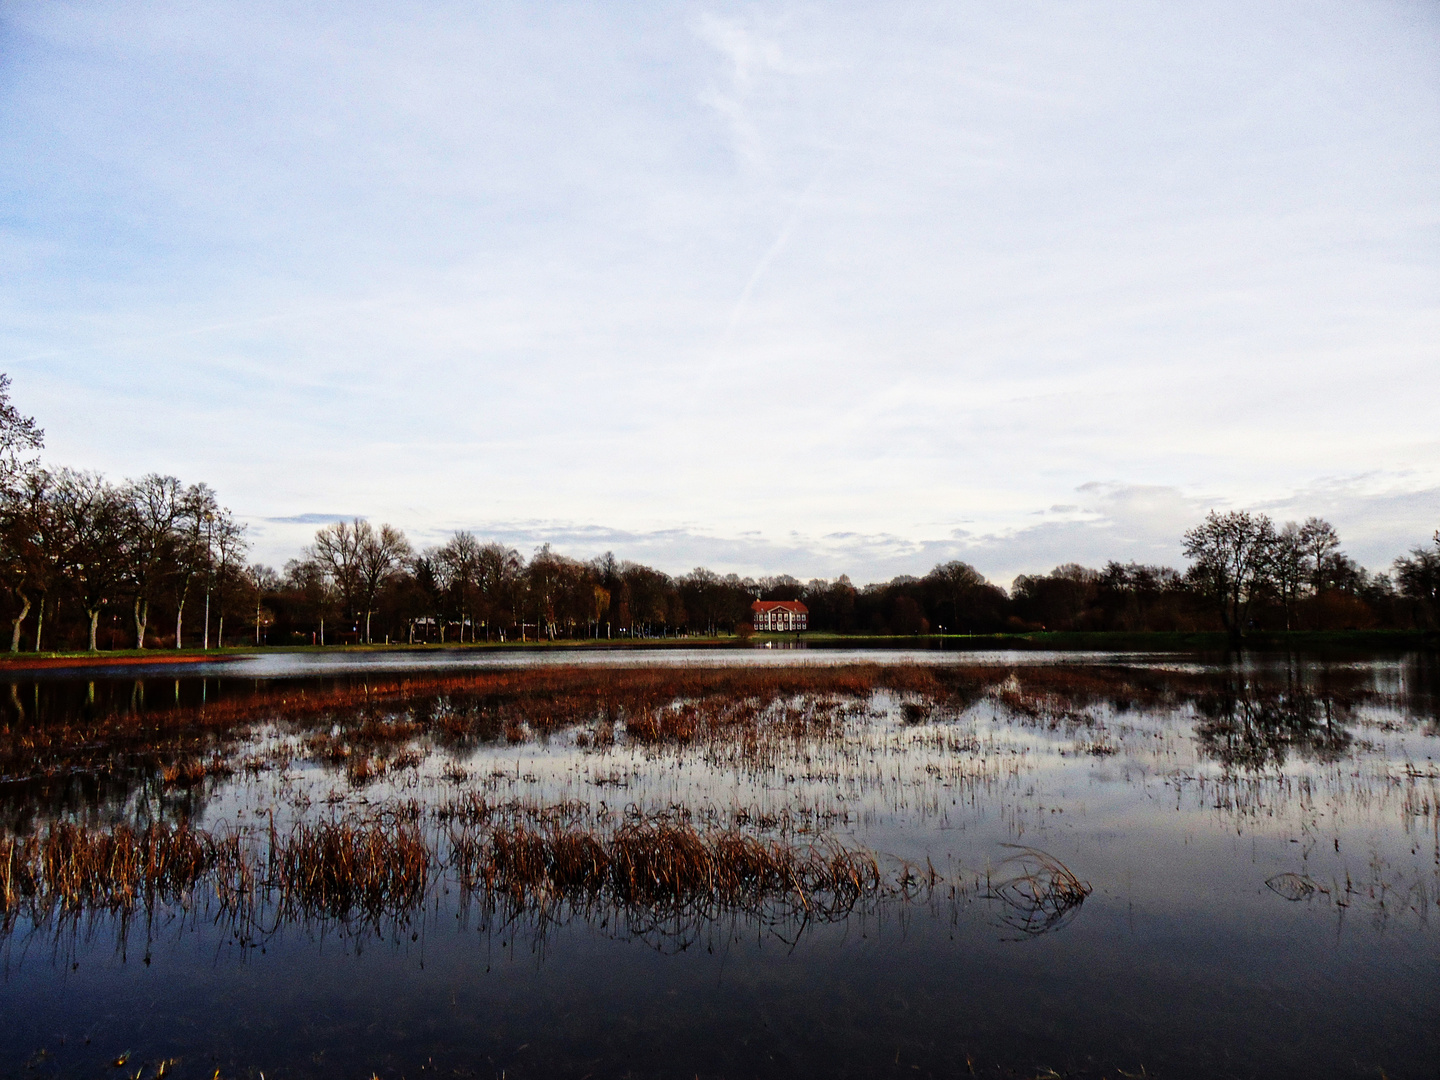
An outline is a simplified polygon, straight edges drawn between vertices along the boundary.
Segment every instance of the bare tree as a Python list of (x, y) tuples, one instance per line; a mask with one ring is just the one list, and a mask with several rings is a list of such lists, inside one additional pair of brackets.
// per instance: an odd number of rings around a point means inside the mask
[(439, 566), (443, 582), (458, 601), (460, 621), (460, 642), (464, 641), (467, 615), (471, 622), (471, 640), (474, 641), (474, 613), (471, 607), (471, 598), (477, 587), (480, 570), (481, 545), (471, 532), (460, 531), (455, 533), (447, 543), (434, 554)]
[(490, 626), (499, 618), (501, 625), (500, 636), (503, 641), (505, 620), (513, 620), (513, 611), (518, 592), (518, 583), (525, 563), (517, 550), (492, 541), (482, 545), (477, 556), (477, 582), (488, 635)]
[(1191, 575), (1203, 592), (1216, 603), (1224, 626), (1234, 640), (1241, 639), (1247, 627), (1250, 607), (1268, 581), (1275, 543), (1275, 530), (1269, 516), (1240, 511), (1221, 514), (1211, 511), (1202, 524), (1186, 532), (1184, 538), (1184, 554), (1193, 561)]
[(23, 416), (9, 400), (10, 376), (0, 372), (0, 492), (12, 492), (24, 476), (38, 467), (36, 454), (43, 444), (44, 433), (33, 418)]
[(1276, 535), (1271, 570), (1273, 580), (1284, 607), (1286, 631), (1292, 629), (1295, 605), (1307, 575), (1307, 544), (1304, 530), (1296, 522), (1287, 522)]
[(317, 531), (314, 543), (306, 549), (305, 558), (316, 565), (339, 596), (345, 617), (353, 617), (357, 610), (356, 598), (359, 591), (360, 533), (362, 525), (368, 530), (368, 523), (356, 518), (353, 524), (342, 521), (330, 524)]
[(23, 416), (9, 400), (10, 377), (0, 372), (0, 573), (20, 604), (19, 612), (12, 621), (12, 652), (18, 652), (22, 626), (31, 608), (31, 593), (39, 588), (43, 620), (46, 556), (39, 529), (47, 507), (51, 478), (39, 467), (36, 454), (43, 444), (43, 432), (32, 418)]
[(401, 531), (383, 523), (377, 530), (365, 521), (357, 519), (353, 531), (356, 541), (356, 576), (359, 600), (363, 601), (366, 644), (371, 643), (371, 621), (378, 592), (403, 566), (411, 554), (410, 545)]
[[(938, 589), (951, 605), (954, 623), (950, 630), (957, 632), (964, 628), (973, 630), (973, 613), (977, 607), (983, 609), (994, 604), (990, 594), (994, 589), (974, 567), (962, 561), (954, 560), (933, 567), (925, 581)], [(1068, 571), (1094, 576), (1094, 571), (1089, 571), (1073, 564), (1055, 570), (1054, 576), (1063, 578)]]
[(36, 468), (26, 472), (0, 502), (0, 574), (19, 602), (19, 609), (12, 621), (11, 653), (18, 653), (23, 625), (31, 609), (33, 596), (39, 603), (36, 648), (38, 652), (46, 598), (57, 575), (61, 554), (54, 501), (54, 480), (46, 470)]
[(228, 509), (221, 508), (207, 519), (206, 538), (209, 557), (206, 584), (206, 605), (203, 647), (208, 649), (210, 599), (211, 591), (215, 591), (219, 614), (217, 630), (217, 646), (223, 648), (223, 632), (227, 591), (238, 571), (243, 565), (243, 558), (248, 548), (248, 542), (244, 539), (245, 525), (236, 521)]
[(261, 629), (265, 614), (264, 603), (265, 594), (277, 590), (280, 585), (280, 576), (272, 567), (257, 563), (251, 565), (246, 572), (246, 582), (253, 591), (254, 609), (255, 644), (261, 645)]
[[(623, 591), (627, 593), (631, 617), (642, 624), (641, 633), (650, 633), (655, 624), (661, 624), (662, 630), (671, 619), (671, 597), (676, 590), (673, 580), (667, 575), (650, 567), (627, 561), (621, 565), (620, 572), (623, 582)], [(578, 598), (587, 613), (593, 603), (597, 608), (599, 598), (587, 587)]]
[(561, 569), (558, 556), (553, 553), (548, 542), (536, 549), (531, 558), (525, 577), (531, 602), (536, 614), (536, 641), (544, 634), (553, 640), (554, 632), (556, 594), (560, 584)]
[[(698, 567), (680, 579), (680, 586), (688, 614), (698, 622), (703, 622), (709, 636), (714, 636), (717, 619), (721, 616), (724, 599), (724, 582), (720, 575), (705, 567)], [(622, 613), (621, 622), (627, 622), (627, 618)]]
[(137, 648), (143, 650), (151, 600), (177, 547), (177, 533), (185, 512), (185, 490), (176, 477), (151, 474), (126, 485), (122, 492), (127, 518), (127, 573), (133, 595), (133, 611)]
[(311, 558), (289, 560), (285, 567), (285, 586), (299, 596), (308, 612), (318, 623), (318, 643), (323, 646), (325, 642), (325, 622), (327, 614), (333, 610), (336, 599), (336, 593), (331, 580), (320, 563)]
[(1332, 576), (1331, 571), (1340, 548), (1340, 539), (1334, 527), (1325, 520), (1315, 517), (1309, 517), (1300, 529), (1298, 539), (1307, 559), (1312, 588), (1316, 596), (1321, 593)]
[[(176, 613), (175, 649), (183, 649), (183, 632), (184, 614), (191, 587), (197, 576), (209, 575), (211, 554), (208, 533), (209, 524), (220, 512), (215, 492), (202, 482), (186, 488), (180, 503), (180, 513), (175, 523), (168, 579)], [(206, 620), (206, 640), (208, 644), (208, 610)]]
[(1433, 547), (1415, 547), (1408, 557), (1399, 557), (1394, 564), (1397, 584), (1402, 595), (1417, 602), (1422, 610), (1422, 619), (1433, 620), (1440, 612), (1440, 530), (1434, 534)]
[(128, 521), (124, 500), (116, 489), (97, 474), (64, 469), (56, 474), (55, 500), (59, 538), (65, 549), (61, 569), (73, 587), (89, 620), (89, 649), (96, 652), (99, 617), (104, 606), (116, 596), (125, 577), (126, 565), (124, 554)]

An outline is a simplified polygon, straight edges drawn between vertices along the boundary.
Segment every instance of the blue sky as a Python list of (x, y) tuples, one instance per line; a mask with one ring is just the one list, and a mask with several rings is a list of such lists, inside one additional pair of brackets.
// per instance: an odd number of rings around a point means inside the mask
[(588, 4), (6, 4), (0, 5), (0, 344), (16, 402), (46, 427), (51, 461), (99, 468), (117, 478), (158, 470), (210, 482), (251, 526), (256, 556), (280, 564), (306, 541), (318, 516), (357, 514), (398, 524), (423, 544), (457, 528), (586, 557), (607, 548), (660, 566), (880, 578), (961, 556), (1000, 582), (1065, 561), (1179, 560), (1179, 533), (1211, 507), (1330, 517), (1361, 561), (1378, 568), (1440, 527), (1440, 10), (1434, 3)]

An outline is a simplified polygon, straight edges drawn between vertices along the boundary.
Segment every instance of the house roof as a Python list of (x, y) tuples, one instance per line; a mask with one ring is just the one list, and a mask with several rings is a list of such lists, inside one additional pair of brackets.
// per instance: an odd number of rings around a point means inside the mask
[(799, 614), (808, 614), (808, 607), (800, 601), (763, 601), (757, 600), (752, 603), (752, 611), (763, 613), (776, 610), (781, 610)]

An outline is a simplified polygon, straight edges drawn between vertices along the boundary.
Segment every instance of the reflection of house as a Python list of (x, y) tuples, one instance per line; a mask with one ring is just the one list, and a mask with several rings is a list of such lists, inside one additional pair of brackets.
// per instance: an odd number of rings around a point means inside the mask
[(800, 601), (755, 601), (752, 605), (752, 620), (756, 631), (803, 631), (807, 629), (808, 621), (808, 608)]

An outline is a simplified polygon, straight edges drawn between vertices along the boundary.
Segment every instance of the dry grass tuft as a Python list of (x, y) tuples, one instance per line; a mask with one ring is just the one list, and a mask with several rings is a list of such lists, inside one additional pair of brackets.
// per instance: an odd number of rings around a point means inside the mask
[(576, 906), (606, 905), (628, 910), (701, 912), (722, 909), (754, 911), (775, 903), (817, 918), (840, 918), (862, 899), (881, 890), (882, 874), (874, 856), (829, 842), (799, 845), (747, 835), (737, 830), (701, 830), (682, 820), (645, 820), (627, 823), (610, 833), (564, 824), (533, 825), (512, 820), (478, 832), (462, 829), (452, 834), (453, 858), (463, 887), (506, 900), (514, 908), (534, 908), (561, 900)]
[(230, 776), (236, 771), (222, 756), (215, 755), (209, 761), (193, 758), (170, 763), (161, 769), (161, 780), (166, 787), (189, 787), (199, 783), (209, 776)]
[(129, 909), (143, 899), (177, 899), (190, 892), (207, 874), (234, 866), (239, 856), (239, 842), (235, 836), (217, 836), (193, 829), (187, 824), (172, 825), (153, 824), (140, 832), (123, 825), (107, 832), (65, 823), (54, 825), (43, 837), (8, 837), (0, 841), (0, 861), (3, 865), (3, 887), (0, 891), (6, 913), (33, 899), (44, 908), (58, 906), (63, 909)]
[(996, 883), (990, 875), (985, 896), (1006, 905), (1000, 921), (1025, 937), (1034, 937), (1060, 928), (1074, 915), (1093, 890), (1089, 884), (1080, 880), (1057, 859), (1035, 848), (1005, 845), (1016, 850), (1016, 854), (1005, 860), (995, 869), (1005, 871), (1006, 876)]
[(388, 826), (379, 822), (335, 822), (312, 825), (298, 824), (288, 837), (272, 846), (270, 865), (274, 876), (266, 883), (277, 892), (280, 910), (289, 915), (347, 918), (356, 912), (371, 920), (412, 910), (424, 900), (435, 859), (416, 825), (403, 823)]

